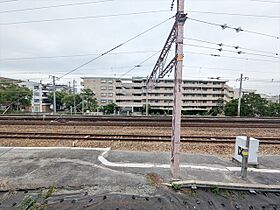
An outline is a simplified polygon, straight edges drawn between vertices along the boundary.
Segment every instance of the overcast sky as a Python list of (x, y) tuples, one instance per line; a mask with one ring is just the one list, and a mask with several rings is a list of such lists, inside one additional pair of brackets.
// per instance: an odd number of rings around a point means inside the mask
[[(153, 26), (166, 20), (174, 15), (174, 11), (170, 11), (171, 0), (40, 0), (16, 0), (9, 2), (0, 1), (0, 76), (21, 79), (28, 79), (36, 81), (50, 82), (49, 75), (61, 76), (87, 61), (144, 31)], [(238, 87), (236, 80), (242, 72), (249, 80), (244, 83), (244, 88), (256, 89), (260, 93), (264, 93), (272, 95), (280, 94), (280, 64), (279, 60), (280, 40), (276, 38), (243, 31), (238, 33), (231, 29), (222, 30), (220, 26), (215, 26), (187, 19), (185, 26), (185, 37), (190, 39), (185, 40), (185, 55), (183, 75), (184, 79), (206, 79), (210, 77), (218, 77), (229, 80), (232, 87)], [(189, 17), (211, 23), (226, 24), (233, 27), (274, 36), (280, 36), (280, 0), (185, 0), (185, 7)], [(127, 74), (125, 77), (140, 76), (147, 76), (151, 71), (157, 59), (158, 55), (151, 56), (162, 48), (174, 22), (173, 18), (134, 40), (126, 44), (109, 54), (64, 77), (59, 83), (63, 83), (86, 76), (95, 76), (118, 77), (150, 57), (147, 61)], [(239, 46), (248, 49), (241, 49), (245, 54), (237, 54), (237, 50), (231, 47), (223, 47), (223, 49), (231, 52), (217, 51), (220, 47), (208, 42), (221, 43), (233, 46)], [(11, 11), (23, 9), (66, 4), (76, 3), (75, 5), (23, 11)], [(62, 20), (24, 23), (25, 22), (75, 17), (88, 17), (83, 19)], [(247, 16), (201, 13), (202, 12), (209, 12), (254, 15), (256, 16)], [(119, 14), (136, 13), (142, 13), (140, 14), (117, 16), (109, 16)], [(100, 18), (87, 18), (90, 16), (108, 16)], [(199, 42), (191, 39), (198, 39), (207, 42)], [(210, 55), (218, 54), (222, 57), (215, 57)], [(169, 57), (175, 56), (173, 50)], [(56, 57), (70, 55), (72, 57)]]

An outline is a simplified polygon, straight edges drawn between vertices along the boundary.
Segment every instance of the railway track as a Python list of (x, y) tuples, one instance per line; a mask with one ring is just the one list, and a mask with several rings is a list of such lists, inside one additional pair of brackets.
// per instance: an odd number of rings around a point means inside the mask
[[(140, 142), (170, 142), (170, 136), (146, 135), (117, 135), (111, 134), (113, 135), (107, 134), (86, 134), (64, 133), (48, 133), (40, 132), (36, 133), (20, 132), (15, 133), (9, 132), (0, 132), (0, 144), (2, 140), (32, 140), (38, 141), (43, 140), (62, 141), (60, 140), (67, 141), (120, 141), (125, 142), (129, 141)], [(218, 143), (222, 144), (235, 143), (235, 136), (214, 136), (192, 135), (190, 136), (181, 136), (181, 142), (184, 143), (188, 142), (207, 143)], [(280, 137), (259, 137), (260, 144), (275, 145), (280, 145)]]
[[(64, 116), (60, 117), (50, 116), (44, 118), (41, 116), (0, 116), (0, 125), (44, 125), (67, 126), (109, 126), (152, 127), (171, 127), (171, 117), (149, 117), (151, 118), (143, 117), (78, 117), (74, 117)], [(199, 118), (196, 117), (192, 118), (182, 118), (181, 127), (213, 127), (236, 128), (280, 128), (280, 119), (262, 118), (208, 118), (210, 117), (203, 118)]]

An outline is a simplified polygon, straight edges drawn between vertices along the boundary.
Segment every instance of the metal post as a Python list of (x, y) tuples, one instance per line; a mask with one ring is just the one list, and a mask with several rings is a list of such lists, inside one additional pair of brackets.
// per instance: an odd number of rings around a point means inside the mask
[(82, 114), (84, 114), (84, 96), (82, 96)]
[(246, 146), (242, 152), (242, 160), (241, 171), (241, 175), (242, 179), (246, 179), (247, 178), (248, 162), (249, 154), (250, 138), (248, 135), (246, 141)]
[(146, 116), (148, 116), (149, 115), (148, 110), (149, 112), (148, 107), (148, 86), (146, 86), (146, 107), (145, 105)]
[(74, 107), (74, 113), (75, 115), (77, 111), (76, 106), (76, 100), (75, 96), (76, 92), (75, 94), (75, 88), (76, 82), (77, 81), (73, 80), (73, 95), (74, 105), (73, 109)]
[(59, 78), (52, 75), (48, 76), (51, 78), (52, 78), (53, 82), (53, 111), (55, 115), (56, 113), (56, 87), (55, 83), (56, 79), (60, 79)]
[(177, 0), (177, 4), (176, 29), (176, 47), (175, 56), (176, 62), (174, 76), (174, 93), (172, 122), (171, 157), (171, 171), (173, 179), (177, 179), (179, 174), (179, 162), (180, 142), (180, 138), (181, 118), (181, 108), (182, 100), (181, 102), (182, 92), (182, 80), (183, 54), (183, 47), (184, 27), (185, 19), (182, 20), (182, 16), (185, 16), (184, 11), (184, 0)]
[(240, 81), (239, 95), (238, 106), (238, 114), (236, 115), (240, 116), (241, 103), (242, 93), (242, 88), (243, 74), (241, 74)]

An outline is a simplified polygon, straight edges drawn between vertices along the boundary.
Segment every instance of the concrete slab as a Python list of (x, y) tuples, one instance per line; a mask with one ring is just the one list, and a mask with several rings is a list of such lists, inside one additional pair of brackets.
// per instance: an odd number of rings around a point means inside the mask
[[(158, 188), (147, 183), (146, 174), (155, 173), (162, 177), (165, 181), (169, 181), (171, 177), (169, 167), (153, 167), (149, 168), (133, 167), (109, 167), (101, 163), (98, 158), (103, 156), (113, 163), (145, 164), (149, 163), (169, 165), (169, 153), (147, 153), (112, 151), (104, 149), (55, 148), (47, 149), (0, 148), (0, 209), (18, 209), (26, 195), (37, 197), (41, 189), (54, 185), (58, 188), (55, 194), (48, 201), (48, 209), (120, 209), (201, 209), (247, 209), (251, 206), (255, 209), (259, 209), (263, 206), (267, 209), (280, 209), (280, 193), (255, 194), (253, 198), (248, 192), (229, 192), (216, 189), (208, 191), (201, 189), (194, 192), (190, 190), (175, 192), (166, 188)], [(181, 179), (192, 180), (197, 180), (211, 182), (234, 183), (245, 184), (243, 183), (256, 184), (280, 185), (280, 173), (248, 172), (248, 180), (241, 180), (238, 172), (223, 169), (235, 166), (231, 161), (205, 155), (193, 155), (183, 154), (181, 160), (182, 164), (198, 166), (198, 168), (192, 167), (183, 168), (180, 173)], [(273, 169), (274, 165), (278, 166), (279, 157), (270, 156), (261, 158), (261, 165), (263, 169)], [(211, 170), (215, 168), (224, 170)]]
[[(145, 175), (149, 173), (157, 173), (166, 181), (172, 180), (169, 168), (169, 153), (150, 153), (111, 151), (105, 149), (57, 148), (30, 149), (16, 148), (11, 149), (7, 148), (1, 148), (0, 166), (2, 170), (0, 172), (0, 177), (2, 181), (1, 189), (34, 188), (47, 187), (54, 183), (58, 186), (72, 186), (72, 187), (84, 185), (105, 185), (109, 184), (113, 187), (123, 182), (127, 186), (136, 184), (146, 185)], [(254, 171), (248, 172), (248, 179), (244, 181), (240, 177), (239, 169), (234, 167), (235, 165), (229, 160), (221, 159), (214, 156), (200, 155), (193, 155), (183, 154), (181, 158), (182, 166), (186, 165), (186, 167), (181, 169), (180, 174), (181, 179), (186, 180), (193, 180), (210, 181), (230, 183), (247, 183), (274, 184), (280, 184), (280, 171), (276, 173)], [(260, 158), (263, 170), (269, 169), (278, 164), (279, 157), (274, 156)], [(98, 159), (103, 153), (107, 161), (114, 164), (118, 163), (117, 167), (109, 165), (103, 164)], [(151, 167), (137, 167), (147, 163), (152, 163)], [(152, 164), (161, 164), (162, 167), (157, 167)], [(131, 167), (126, 167), (128, 163), (134, 165)]]

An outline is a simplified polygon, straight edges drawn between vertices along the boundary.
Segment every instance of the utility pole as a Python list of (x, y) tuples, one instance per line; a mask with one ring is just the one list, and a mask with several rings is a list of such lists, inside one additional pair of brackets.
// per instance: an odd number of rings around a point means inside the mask
[(49, 78), (52, 78), (53, 84), (53, 111), (55, 115), (56, 113), (56, 87), (55, 83), (56, 79), (60, 79), (59, 78), (53, 75), (49, 75)]
[(76, 81), (74, 79), (73, 81), (73, 93), (74, 107), (74, 113), (75, 115), (77, 111), (76, 106), (76, 99), (75, 95), (76, 93), (75, 89), (76, 85)]
[(237, 80), (240, 80), (239, 94), (238, 107), (238, 111), (237, 116), (240, 117), (241, 106), (242, 92), (242, 87), (243, 79), (244, 81), (250, 79), (247, 77), (243, 78), (243, 74), (241, 74), (240, 79)]
[(148, 110), (149, 112), (148, 107), (148, 88), (146, 85), (146, 107), (145, 105), (146, 116), (148, 116), (149, 115)]
[(175, 66), (174, 81), (174, 94), (173, 109), (172, 122), (171, 157), (171, 172), (174, 179), (178, 178), (179, 172), (179, 166), (180, 144), (180, 136), (181, 122), (182, 90), (182, 79), (183, 57), (184, 57), (183, 50), (184, 26), (186, 18), (186, 14), (184, 12), (184, 0), (177, 0), (177, 11), (175, 27), (176, 28), (175, 55), (176, 62)]
[[(158, 59), (147, 81), (147, 87), (151, 87), (166, 75), (175, 69), (174, 76), (174, 87), (173, 91), (174, 95), (173, 103), (172, 124), (171, 150), (171, 162), (170, 166), (173, 179), (177, 179), (179, 174), (179, 162), (180, 140), (181, 119), (182, 93), (182, 78), (183, 56), (184, 58), (183, 51), (184, 25), (188, 15), (184, 13), (184, 0), (177, 0), (177, 10), (176, 19), (171, 31), (160, 54)], [(175, 56), (165, 67), (165, 61), (168, 56), (168, 52), (170, 51), (171, 47), (175, 41)], [(175, 0), (173, 0), (172, 3), (171, 8), (173, 8), (173, 4)]]
[(84, 113), (84, 95), (82, 95), (82, 116)]

